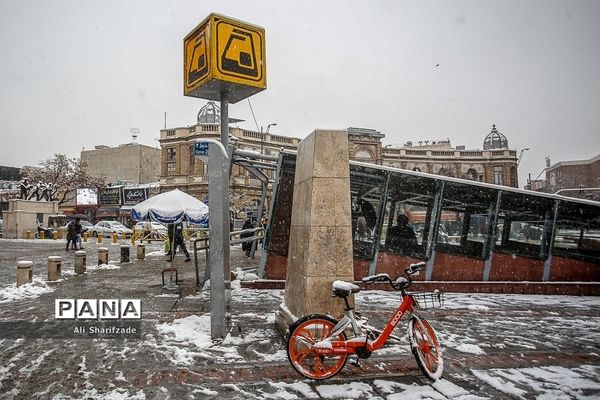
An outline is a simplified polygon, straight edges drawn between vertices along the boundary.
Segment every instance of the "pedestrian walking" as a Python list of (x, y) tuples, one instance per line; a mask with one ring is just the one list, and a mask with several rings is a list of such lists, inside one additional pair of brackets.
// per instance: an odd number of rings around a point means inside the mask
[(67, 242), (65, 251), (69, 251), (69, 245), (71, 245), (71, 249), (76, 250), (77, 250), (76, 244), (77, 238), (77, 229), (75, 224), (79, 222), (79, 218), (74, 221), (70, 221), (67, 225)]
[(185, 245), (185, 242), (183, 236), (183, 225), (181, 222), (174, 225), (174, 243), (172, 251), (174, 256), (179, 247), (183, 252), (186, 257), (185, 261), (188, 262), (191, 260), (190, 255)]
[(83, 249), (82, 244), (83, 243), (82, 238), (83, 228), (79, 218), (76, 218), (75, 221), (76, 241), (76, 250), (78, 244), (79, 250)]
[[(252, 242), (250, 241), (245, 241), (247, 242), (242, 242), (242, 249), (245, 253), (247, 258), (248, 256), (249, 258), (251, 250), (252, 246)], [(246, 219), (246, 220), (242, 228), (242, 230), (246, 230), (254, 228), (254, 227), (250, 219)], [(240, 239), (248, 238), (253, 236), (253, 232), (245, 232), (240, 234)]]

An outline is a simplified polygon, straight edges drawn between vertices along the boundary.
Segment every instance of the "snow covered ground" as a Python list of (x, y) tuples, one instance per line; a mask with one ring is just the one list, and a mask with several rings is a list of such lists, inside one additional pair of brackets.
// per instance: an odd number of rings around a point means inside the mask
[[(73, 275), (70, 265), (63, 269), (63, 280), (58, 283), (46, 283), (44, 265), (38, 266), (32, 284), (16, 288), (14, 281), (14, 260), (3, 261), (0, 247), (0, 325), (18, 320), (39, 321), (52, 320), (55, 298), (88, 296), (92, 298), (143, 298), (142, 338), (120, 340), (106, 339), (0, 339), (0, 399), (339, 399), (463, 399), (600, 399), (600, 297), (499, 295), (447, 293), (444, 308), (422, 311), (440, 335), (445, 357), (445, 371), (442, 379), (434, 383), (427, 381), (416, 367), (406, 339), (406, 324), (402, 321), (396, 333), (404, 339), (375, 353), (358, 368), (348, 363), (339, 375), (327, 381), (308, 381), (298, 375), (288, 363), (284, 342), (274, 326), (274, 313), (283, 298), (283, 290), (244, 290), (236, 281), (232, 285), (232, 332), (222, 343), (213, 343), (210, 337), (210, 316), (207, 312), (208, 293), (165, 292), (160, 283), (160, 270), (163, 266), (162, 251), (149, 245), (146, 262), (119, 264), (114, 261), (103, 267), (89, 266), (86, 276)], [(357, 307), (373, 326), (383, 326), (399, 300), (397, 292), (364, 291), (356, 295)], [(40, 245), (38, 264), (42, 263), (53, 243), (49, 241)], [(181, 264), (181, 273), (189, 277), (192, 267)], [(110, 249), (114, 259), (119, 249)]]

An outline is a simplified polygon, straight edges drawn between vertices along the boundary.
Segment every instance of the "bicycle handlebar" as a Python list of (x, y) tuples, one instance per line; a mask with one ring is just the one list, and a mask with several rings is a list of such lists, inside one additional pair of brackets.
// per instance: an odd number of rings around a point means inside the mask
[(391, 285), (394, 290), (404, 290), (408, 288), (412, 283), (411, 275), (416, 275), (427, 266), (425, 262), (419, 262), (410, 265), (410, 266), (404, 270), (407, 277), (408, 278), (398, 277), (394, 282), (387, 273), (382, 273), (362, 278), (362, 281), (366, 283), (381, 282), (387, 282)]

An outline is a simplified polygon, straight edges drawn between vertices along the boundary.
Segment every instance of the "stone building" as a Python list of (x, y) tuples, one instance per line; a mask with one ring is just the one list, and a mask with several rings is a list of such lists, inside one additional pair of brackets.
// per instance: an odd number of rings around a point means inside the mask
[[(209, 102), (198, 112), (197, 123), (192, 126), (160, 130), (161, 162), (160, 183), (161, 193), (177, 188), (203, 200), (208, 194), (208, 174), (207, 165), (199, 159), (194, 156), (194, 144), (198, 139), (209, 138), (220, 140), (220, 109), (214, 102)], [(231, 144), (235, 144), (238, 149), (258, 152), (268, 155), (277, 155), (282, 149), (295, 150), (301, 139), (269, 133), (269, 126), (264, 133), (230, 126), (229, 131)], [(230, 194), (231, 206), (237, 209), (252, 208), (256, 205), (260, 197), (262, 187), (261, 182), (240, 166), (234, 165), (231, 172), (230, 185)], [(230, 124), (241, 121), (230, 118)], [(272, 171), (268, 171), (269, 178), (273, 177)]]
[(599, 201), (600, 199), (600, 191), (588, 189), (600, 189), (600, 154), (587, 160), (580, 160), (560, 161), (546, 168), (545, 173), (546, 180), (532, 181), (526, 188), (532, 190), (551, 193), (555, 193), (561, 190), (560, 194), (572, 197), (584, 198)]
[(128, 143), (113, 147), (102, 145), (98, 145), (92, 150), (82, 150), (80, 156), (82, 161), (87, 163), (87, 167), (86, 171), (90, 176), (97, 177), (104, 177), (107, 183), (116, 184), (141, 184), (157, 182), (160, 174), (160, 149), (137, 143)]
[[(108, 186), (97, 193), (97, 204), (86, 202), (80, 203), (78, 195), (72, 202), (60, 206), (64, 213), (86, 213), (91, 222), (102, 219), (117, 220), (130, 226), (130, 213), (131, 207), (154, 193), (159, 193), (157, 189), (160, 171), (160, 149), (133, 142), (113, 147), (98, 144), (93, 150), (82, 150), (80, 160), (87, 163), (86, 172), (92, 177), (104, 177)], [(131, 197), (132, 201), (127, 201)]]
[[(401, 147), (392, 147), (383, 145), (384, 134), (372, 129), (356, 128), (349, 128), (342, 130), (348, 133), (349, 145), (349, 158), (353, 160), (485, 182), (517, 187), (517, 161), (516, 150), (509, 149), (506, 137), (498, 131), (494, 125), (491, 132), (484, 138), (483, 145), (484, 150), (467, 150), (463, 147), (452, 148), (449, 140), (427, 141), (414, 145), (410, 142)], [(220, 139), (220, 110), (213, 102), (209, 102), (198, 112), (197, 123), (192, 126), (160, 130), (161, 160), (160, 187), (162, 192), (177, 188), (185, 191), (203, 200), (208, 195), (208, 175), (206, 165), (194, 156), (193, 149), (194, 143), (201, 138)], [(259, 132), (230, 126), (231, 143), (239, 149), (259, 152), (270, 155), (276, 155), (281, 149), (296, 150), (300, 139), (266, 132)], [(241, 167), (234, 166), (231, 173), (230, 184), (231, 205), (239, 210), (257, 203), (260, 197), (261, 183)], [(230, 119), (230, 124), (240, 121)]]
[(509, 149), (506, 137), (493, 126), (490, 133), (483, 140), (483, 150), (475, 149), (467, 149), (463, 146), (452, 147), (449, 139), (420, 141), (416, 144), (410, 141), (400, 147), (383, 146), (381, 141), (384, 135), (375, 130), (348, 128), (350, 147), (350, 158), (359, 161), (447, 176), (514, 187), (518, 187), (516, 150)]

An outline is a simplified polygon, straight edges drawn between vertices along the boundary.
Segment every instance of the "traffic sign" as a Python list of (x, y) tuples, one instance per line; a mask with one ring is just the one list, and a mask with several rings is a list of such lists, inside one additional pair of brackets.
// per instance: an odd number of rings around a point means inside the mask
[(197, 156), (208, 156), (209, 154), (209, 143), (207, 142), (196, 142), (194, 148), (194, 154)]
[(184, 95), (212, 100), (220, 100), (222, 91), (228, 93), (230, 103), (235, 103), (263, 90), (266, 89), (266, 61), (265, 32), (263, 28), (217, 14), (211, 14), (184, 38)]

